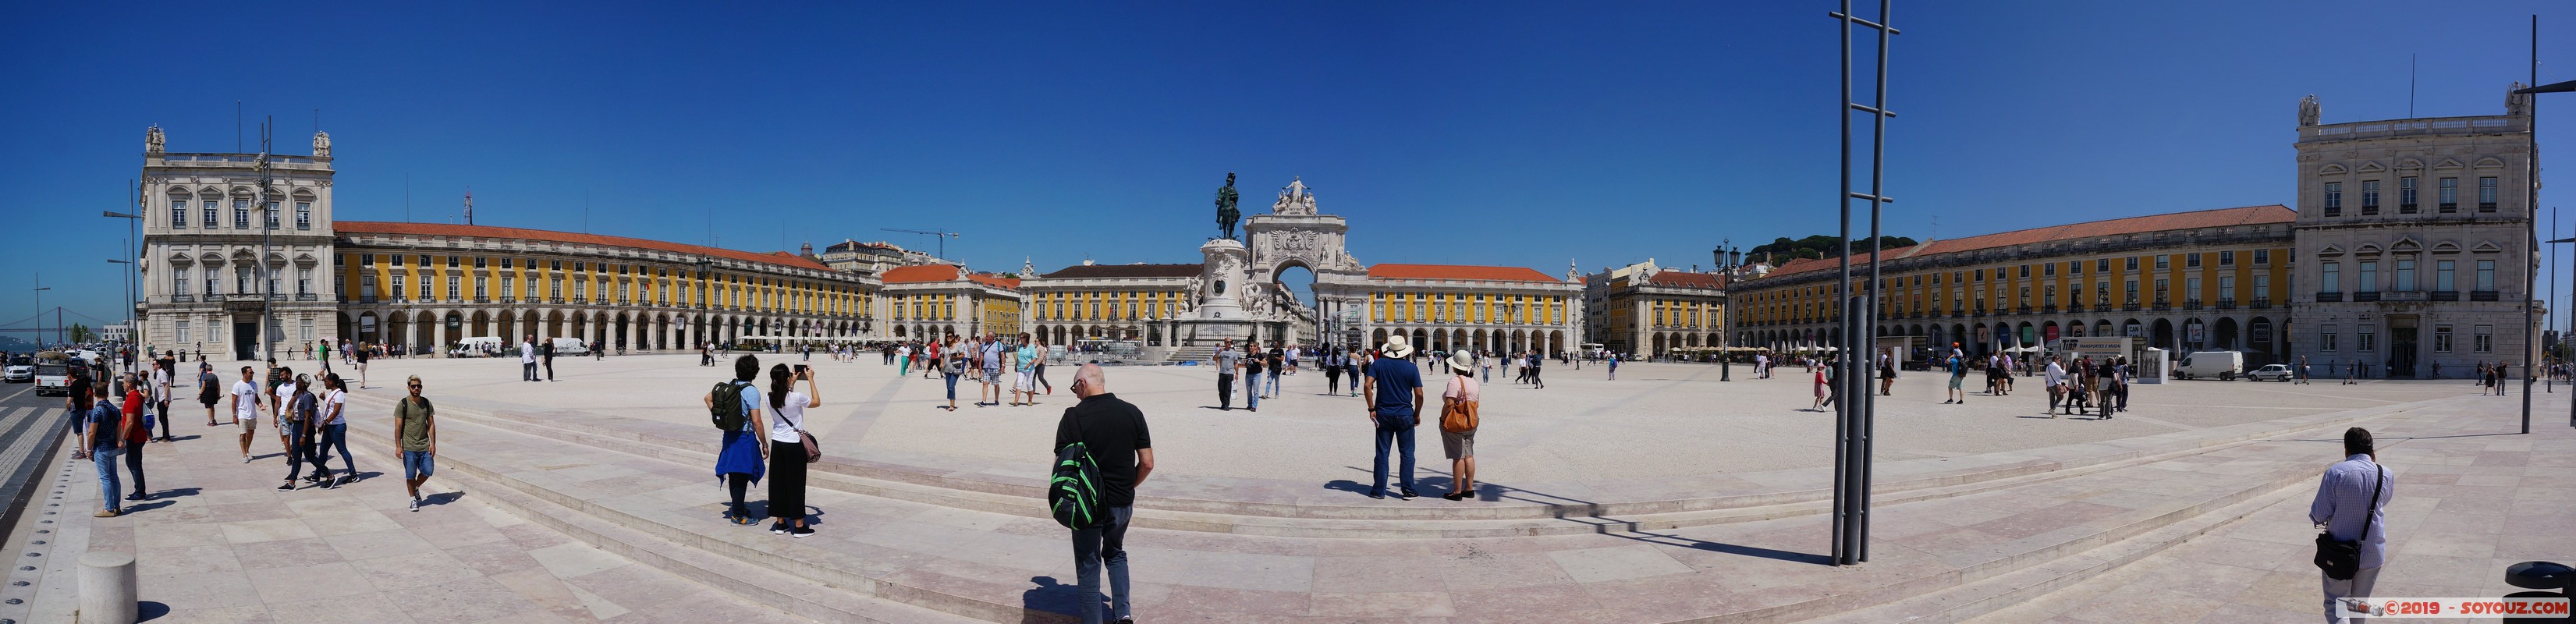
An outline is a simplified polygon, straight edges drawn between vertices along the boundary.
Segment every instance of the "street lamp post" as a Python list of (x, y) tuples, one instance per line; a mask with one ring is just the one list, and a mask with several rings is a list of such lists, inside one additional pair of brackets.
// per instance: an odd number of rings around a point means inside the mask
[[(129, 311), (131, 308), (132, 300), (131, 268), (132, 262), (128, 260), (111, 258), (106, 260), (107, 263), (114, 264), (129, 265), (124, 272), (128, 273), (128, 282), (127, 286), (129, 297)], [(136, 323), (130, 314), (127, 321), (128, 331), (127, 344), (124, 348), (130, 349), (136, 333)], [(110, 362), (122, 362), (122, 358), (112, 358)], [(133, 372), (129, 368), (126, 372)]]
[[(2531, 17), (2532, 37), (2530, 76), (2533, 86), (2513, 91), (2514, 94), (2530, 95), (2544, 93), (2576, 92), (2576, 80), (2566, 81), (2545, 85), (2537, 85), (2537, 15)], [(2537, 168), (2534, 159), (2526, 158), (2526, 206), (2527, 240), (2536, 240), (2536, 224), (2531, 217), (2536, 216)], [(2524, 269), (2526, 287), (2524, 295), (2526, 352), (2538, 342), (2536, 332), (2532, 327), (2532, 309), (2528, 302), (2532, 294), (2532, 270), (2527, 265)], [(2526, 362), (2523, 398), (2523, 414), (2522, 433), (2529, 434), (2532, 400), (2529, 390), (2536, 375), (2531, 362)], [(2525, 103), (2533, 135), (2537, 139), (2537, 107), (2535, 98)], [(2571, 403), (2570, 426), (2576, 426), (2576, 403)]]
[[(140, 340), (139, 319), (134, 310), (137, 304), (136, 297), (136, 267), (130, 262), (123, 262), (130, 265), (124, 270), (129, 303), (124, 311), (129, 329), (128, 338), (128, 348)], [(132, 260), (136, 258), (135, 248), (139, 243), (139, 224), (142, 217), (138, 214), (129, 214), (113, 211), (103, 211), (103, 217), (125, 219), (129, 221), (130, 236), (127, 240), (125, 259)]]

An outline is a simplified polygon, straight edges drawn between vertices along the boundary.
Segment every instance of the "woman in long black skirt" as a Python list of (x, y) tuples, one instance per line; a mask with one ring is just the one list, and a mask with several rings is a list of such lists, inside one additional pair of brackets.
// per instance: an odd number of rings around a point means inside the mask
[[(776, 520), (771, 527), (771, 532), (801, 538), (814, 533), (806, 519), (805, 491), (808, 459), (803, 442), (804, 409), (821, 406), (813, 369), (805, 367), (793, 372), (786, 364), (774, 364), (770, 370), (771, 383), (768, 402), (774, 417), (769, 424), (770, 458), (769, 511)], [(793, 388), (797, 379), (806, 382), (801, 393)]]

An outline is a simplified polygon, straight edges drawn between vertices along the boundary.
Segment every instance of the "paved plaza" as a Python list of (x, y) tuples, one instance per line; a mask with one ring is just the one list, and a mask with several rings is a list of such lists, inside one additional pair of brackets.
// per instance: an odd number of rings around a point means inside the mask
[[(2134, 621), (2141, 605), (2171, 604), (2164, 621), (2273, 622), (2316, 618), (2315, 572), (2306, 565), (2304, 506), (2343, 426), (2372, 427), (2405, 489), (2390, 509), (2391, 562), (2382, 590), (2429, 596), (2500, 594), (2503, 563), (2576, 554), (2576, 491), (2540, 476), (2569, 469), (2576, 439), (2563, 424), (2567, 394), (2542, 394), (2535, 436), (2508, 436), (2519, 397), (2481, 397), (2470, 382), (2265, 383), (2200, 381), (2137, 387), (2129, 415), (2043, 417), (2037, 388), (1942, 406), (1938, 376), (1914, 372), (1880, 403), (1878, 493), (1869, 564), (1824, 565), (1830, 412), (1816, 412), (1804, 369), (1782, 368), (1768, 381), (1706, 365), (1629, 364), (1613, 382), (1602, 367), (1550, 366), (1545, 390), (1512, 385), (1500, 370), (1486, 392), (1478, 500), (1368, 500), (1369, 431), (1356, 399), (1325, 395), (1320, 372), (1294, 374), (1260, 412), (1215, 410), (1212, 369), (1144, 365), (1108, 369), (1110, 390), (1142, 407), (1153, 427), (1159, 469), (1141, 489), (1136, 529), (1129, 535), (1140, 621), (1315, 622)], [(557, 360), (555, 383), (520, 382), (515, 360), (381, 359), (351, 414), (365, 481), (336, 490), (274, 491), (278, 457), (241, 465), (229, 441), (182, 417), (183, 441), (150, 449), (155, 488), (171, 494), (124, 518), (28, 514), (49, 545), (14, 544), (42, 560), (4, 595), (27, 598), (25, 621), (65, 621), (74, 603), (69, 562), (84, 549), (136, 552), (147, 608), (185, 621), (596, 622), (730, 621), (1067, 622), (1073, 576), (1062, 529), (1043, 517), (1037, 492), (1057, 416), (1075, 400), (1062, 389), (1033, 408), (975, 407), (971, 384), (948, 413), (940, 384), (879, 363), (817, 360), (824, 406), (808, 413), (828, 455), (810, 489), (820, 535), (798, 541), (722, 523), (700, 393), (731, 368), (698, 367), (692, 354)], [(419, 374), (442, 409), (438, 505), (407, 513), (386, 444), (393, 385)], [(88, 465), (56, 458), (58, 509), (84, 511), (98, 504)], [(1420, 490), (1447, 486), (1435, 436), (1424, 436)], [(1073, 369), (1050, 367), (1060, 386)]]

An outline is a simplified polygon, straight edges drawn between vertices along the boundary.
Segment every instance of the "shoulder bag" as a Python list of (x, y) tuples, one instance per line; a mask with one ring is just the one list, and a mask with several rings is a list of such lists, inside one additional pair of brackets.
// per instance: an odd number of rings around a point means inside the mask
[[(789, 422), (792, 429), (798, 434), (806, 455), (806, 462), (811, 463), (819, 461), (823, 455), (819, 447), (819, 438), (803, 428), (801, 422), (794, 422)], [(781, 410), (780, 419), (785, 420), (783, 410)]]
[[(1475, 431), (1479, 427), (1477, 405), (1477, 401), (1463, 400), (1448, 401), (1444, 407), (1439, 425), (1443, 432), (1454, 433), (1463, 433)], [(1452, 385), (1460, 385), (1461, 381), (1453, 381)]]
[(2368, 538), (2373, 523), (2370, 518), (2375, 512), (2385, 479), (2384, 467), (2373, 466), (2379, 470), (2377, 481), (2374, 486), (2371, 503), (2361, 511), (2364, 516), (2364, 530), (2356, 540), (2335, 540), (2329, 531), (2322, 531), (2315, 537), (2316, 551), (2313, 562), (2329, 578), (2336, 580), (2351, 580), (2359, 570), (2360, 550)]

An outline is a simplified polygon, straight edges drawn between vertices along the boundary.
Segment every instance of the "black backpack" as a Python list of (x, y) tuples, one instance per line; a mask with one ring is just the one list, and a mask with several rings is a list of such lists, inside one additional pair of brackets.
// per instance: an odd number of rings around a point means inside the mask
[(1048, 503), (1053, 517), (1061, 525), (1074, 530), (1103, 525), (1109, 521), (1108, 510), (1101, 489), (1103, 477), (1086, 444), (1078, 439), (1060, 449), (1053, 467), (1047, 494)]
[(742, 393), (747, 384), (730, 381), (716, 384), (712, 391), (711, 421), (714, 427), (721, 431), (730, 432), (742, 431), (747, 421), (747, 416), (742, 410)]

